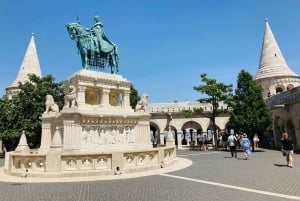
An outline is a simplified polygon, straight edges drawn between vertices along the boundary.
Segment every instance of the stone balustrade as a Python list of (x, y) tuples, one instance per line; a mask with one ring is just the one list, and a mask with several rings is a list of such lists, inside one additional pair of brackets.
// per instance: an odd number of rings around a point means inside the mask
[[(184, 102), (180, 102), (164, 103), (156, 103), (148, 104), (148, 111), (151, 113), (178, 113), (183, 110), (190, 110), (202, 108), (204, 112), (211, 112), (212, 110), (212, 104), (208, 103), (193, 102), (189, 102), (188, 101)], [(221, 102), (219, 104), (220, 109), (226, 109), (227, 107), (227, 105), (225, 103)]]
[(173, 164), (176, 160), (176, 148), (172, 146), (170, 147), (164, 147), (153, 149), (137, 149), (124, 151), (123, 153), (117, 151), (115, 152), (111, 152), (102, 150), (99, 155), (99, 151), (74, 153), (74, 151), (70, 151), (62, 154), (59, 161), (60, 172), (51, 172), (47, 171), (47, 157), (45, 153), (16, 153), (8, 152), (8, 157), (13, 158), (13, 163), (10, 164), (10, 168), (5, 170), (5, 172), (15, 176), (30, 177), (61, 177), (68, 176), (107, 175), (129, 173), (162, 168)]
[(300, 86), (298, 87), (296, 87), (284, 92), (282, 92), (270, 97), (266, 100), (267, 104), (271, 107), (274, 107), (282, 105), (290, 104), (298, 102), (300, 99)]

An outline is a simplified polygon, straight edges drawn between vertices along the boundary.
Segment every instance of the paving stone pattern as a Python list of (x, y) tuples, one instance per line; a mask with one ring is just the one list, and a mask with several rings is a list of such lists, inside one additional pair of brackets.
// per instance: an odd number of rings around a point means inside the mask
[[(259, 151), (252, 154), (249, 160), (243, 160), (242, 153), (238, 153), (237, 159), (231, 157), (229, 152), (221, 151), (178, 151), (177, 155), (183, 158), (187, 158), (193, 161), (193, 165), (187, 168), (178, 171), (144, 177), (116, 180), (81, 182), (57, 183), (16, 183), (0, 182), (0, 201), (103, 201), (153, 201), (165, 200), (168, 201), (192, 201), (196, 200), (215, 201), (252, 201), (273, 201), (292, 200), (276, 196), (243, 190), (239, 190), (222, 186), (222, 184), (226, 184), (247, 189), (287, 195), (300, 200), (300, 154), (294, 154), (294, 168), (288, 168), (284, 158), (279, 151), (259, 149)], [(201, 181), (208, 181), (217, 183), (221, 185), (214, 185), (204, 183)], [(4, 165), (4, 159), (0, 159), (0, 166)], [(175, 178), (170, 176), (179, 176), (182, 178)]]

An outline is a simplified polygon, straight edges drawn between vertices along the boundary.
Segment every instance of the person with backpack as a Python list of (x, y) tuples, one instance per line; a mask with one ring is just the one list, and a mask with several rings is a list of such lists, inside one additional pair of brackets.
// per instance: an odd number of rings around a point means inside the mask
[(250, 144), (251, 146), (250, 141), (248, 138), (246, 133), (244, 133), (241, 140), (241, 145), (244, 153), (245, 159), (246, 161), (248, 158), (250, 154), (251, 156), (251, 153)]
[(293, 151), (294, 147), (291, 140), (288, 137), (288, 133), (285, 132), (282, 134), (281, 147), (283, 155), (284, 156), (286, 156), (287, 166), (291, 168), (293, 167), (293, 157), (292, 159)]

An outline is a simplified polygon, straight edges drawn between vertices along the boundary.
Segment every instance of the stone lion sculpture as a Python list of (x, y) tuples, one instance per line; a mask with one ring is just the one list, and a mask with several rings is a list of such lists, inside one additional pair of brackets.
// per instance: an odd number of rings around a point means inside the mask
[(138, 102), (135, 108), (135, 111), (142, 111), (147, 112), (148, 110), (148, 96), (147, 94), (143, 94), (141, 97), (141, 98)]
[(76, 91), (76, 87), (72, 85), (70, 85), (68, 89), (68, 92), (65, 97), (68, 107), (73, 107), (77, 106), (77, 98)]
[(54, 112), (59, 112), (59, 108), (57, 104), (56, 104), (52, 95), (46, 95), (46, 99), (45, 103), (46, 107), (45, 113)]

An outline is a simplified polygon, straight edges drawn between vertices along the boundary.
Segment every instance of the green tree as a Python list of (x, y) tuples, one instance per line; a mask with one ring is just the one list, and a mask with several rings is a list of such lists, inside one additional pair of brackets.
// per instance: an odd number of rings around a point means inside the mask
[(51, 74), (41, 78), (35, 75), (29, 75), (29, 81), (23, 83), (19, 83), (20, 93), (9, 100), (5, 97), (0, 100), (0, 110), (1, 114), (0, 121), (0, 137), (3, 141), (7, 149), (11, 150), (15, 148), (18, 142), (19, 138), (23, 131), (25, 131), (27, 138), (28, 142), (34, 146), (40, 143), (41, 127), (41, 122), (40, 118), (42, 114), (45, 110), (45, 98), (47, 94), (52, 95), (59, 108), (63, 108), (64, 100), (63, 86), (62, 82), (56, 83), (54, 81), (55, 79)]
[(197, 91), (207, 95), (209, 97), (199, 99), (198, 101), (203, 102), (207, 102), (212, 104), (212, 111), (209, 117), (210, 117), (212, 124), (214, 135), (215, 133), (216, 127), (215, 123), (215, 119), (219, 114), (224, 112), (225, 108), (221, 109), (219, 107), (219, 103), (223, 101), (225, 102), (231, 97), (232, 89), (232, 85), (227, 85), (223, 83), (219, 83), (214, 79), (208, 78), (206, 73), (200, 75), (201, 79), (201, 81), (205, 83), (204, 85), (194, 86), (193, 89)]
[(253, 138), (254, 134), (256, 133), (261, 136), (266, 129), (270, 127), (272, 122), (271, 113), (270, 109), (263, 98), (263, 90), (261, 86), (257, 84), (249, 72), (243, 70), (238, 74), (237, 84), (237, 88), (233, 97), (233, 99), (230, 104), (232, 108), (230, 115), (230, 125), (236, 130), (241, 130), (247, 133), (250, 139)]
[(135, 89), (133, 85), (131, 85), (130, 100), (130, 106), (134, 109), (136, 105), (140, 98), (138, 95), (138, 91)]
[(188, 118), (192, 116), (193, 115), (198, 114), (202, 114), (204, 110), (202, 109), (204, 108), (193, 108), (192, 110), (190, 109), (183, 109), (180, 111), (181, 115), (182, 115), (186, 118)]

